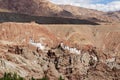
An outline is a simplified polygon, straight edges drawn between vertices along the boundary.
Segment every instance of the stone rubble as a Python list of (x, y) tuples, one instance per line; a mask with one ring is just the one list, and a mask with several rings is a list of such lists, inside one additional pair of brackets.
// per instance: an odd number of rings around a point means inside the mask
[[(30, 49), (30, 47), (22, 46), (3, 46), (3, 49), (7, 49), (9, 51), (5, 52), (4, 57), (1, 57), (0, 60), (0, 65), (1, 65), (0, 69), (0, 73), (4, 74), (4, 72), (15, 72), (19, 74), (19, 75), (28, 79), (32, 76), (35, 78), (41, 78), (45, 76), (46, 76), (50, 79), (48, 80), (56, 80), (61, 76), (66, 80), (97, 80), (103, 79), (102, 80), (120, 79), (119, 74), (120, 72), (118, 71), (113, 71), (115, 68), (115, 70), (119, 70), (120, 69), (120, 65), (117, 63), (115, 58), (106, 59), (103, 63), (100, 59), (99, 61), (99, 56), (97, 52), (94, 48), (87, 51), (84, 51), (84, 49), (81, 49), (81, 54), (74, 54), (72, 53), (68, 50), (62, 49), (62, 46), (57, 45), (59, 46), (54, 49), (50, 49), (46, 52), (43, 51), (43, 52), (35, 50)], [(116, 77), (112, 74), (114, 74), (118, 77)], [(113, 76), (113, 78), (111, 77), (109, 76)], [(96, 75), (98, 76), (95, 76)], [(106, 77), (107, 76), (109, 77)]]

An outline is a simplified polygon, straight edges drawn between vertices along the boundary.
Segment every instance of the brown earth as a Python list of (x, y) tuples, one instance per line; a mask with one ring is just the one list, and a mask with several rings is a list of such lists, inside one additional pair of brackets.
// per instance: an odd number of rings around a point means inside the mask
[(112, 16), (114, 20), (118, 19), (120, 22), (120, 11), (116, 11), (114, 12), (108, 12), (107, 15), (109, 15), (110, 18)]
[(57, 5), (53, 3), (52, 3), (48, 0), (0, 0), (0, 12), (6, 12), (26, 14), (34, 16), (42, 16), (57, 17), (68, 18), (83, 19), (88, 20), (94, 22), (104, 23), (108, 23), (119, 22), (120, 21), (119, 12), (115, 12), (109, 13), (95, 10), (83, 8), (69, 5)]
[(71, 13), (64, 10), (55, 4), (52, 3), (47, 0), (1, 0), (0, 3), (0, 7), (2, 10), (3, 12), (3, 9), (8, 10), (10, 12), (15, 12), (20, 13), (33, 15), (40, 16), (72, 16), (72, 14)]
[[(57, 80), (61, 76), (66, 80), (120, 80), (120, 33), (119, 12), (113, 12), (107, 13), (99, 11), (82, 8), (73, 6), (65, 5), (66, 6), (61, 5), (57, 5), (52, 3), (47, 0), (0, 0), (0, 37), (0, 77), (2, 77), (5, 72), (10, 72), (14, 73), (14, 72), (23, 77), (27, 80), (31, 77), (38, 78), (46, 77), (50, 80)], [(46, 46), (44, 50), (40, 49), (29, 42), (32, 37), (33, 43), (40, 43)], [(67, 50), (60, 45), (61, 41), (65, 46), (69, 46), (71, 49)], [(79, 50), (80, 52), (78, 55), (76, 52), (72, 53), (73, 49)], [(72, 25), (74, 24), (82, 24), (80, 25)], [(99, 23), (102, 25), (97, 25)]]
[(115, 19), (115, 23), (116, 21), (119, 22), (119, 19), (117, 18), (114, 19), (113, 16), (108, 16), (106, 12), (99, 11), (91, 9), (84, 8), (70, 5), (60, 5), (60, 7), (61, 7), (67, 11), (71, 12), (72, 14), (78, 18), (83, 19), (85, 19), (96, 22), (113, 22)]
[[(119, 35), (120, 31), (119, 23), (115, 23), (117, 24), (107, 24), (92, 26), (94, 25), (47, 25), (45, 26), (53, 32), (57, 34), (55, 35), (62, 37), (67, 40), (75, 44), (75, 43), (80, 44), (88, 44), (93, 45), (101, 49), (105, 49), (104, 48), (106, 49), (106, 48), (110, 47), (112, 48), (112, 47), (114, 43), (114, 41), (116, 45), (114, 47), (116, 46), (116, 48), (119, 46), (120, 40), (119, 41), (120, 37), (119, 39), (120, 33)], [(105, 46), (107, 47), (105, 48)], [(110, 43), (112, 44), (109, 44)]]
[[(119, 80), (120, 78), (119, 76), (120, 72), (120, 43), (120, 29), (119, 24), (107, 24), (92, 26), (94, 25), (40, 25), (33, 22), (31, 23), (13, 23), (11, 22), (7, 23), (8, 22), (0, 24), (0, 66), (1, 64), (0, 71), (1, 75), (3, 75), (5, 71), (6, 72), (15, 72), (19, 74), (21, 76), (26, 78), (27, 79), (33, 76), (35, 78), (41, 78), (45, 76), (49, 78), (49, 80), (55, 80), (59, 78), (61, 76), (66, 80), (96, 80), (111, 80), (115, 79)], [(75, 48), (82, 50), (81, 54), (73, 54), (66, 50), (65, 51), (59, 47), (57, 47), (59, 44), (62, 40), (64, 44), (71, 47), (77, 47)], [(36, 42), (40, 42), (46, 45), (48, 45), (48, 51), (38, 51), (36, 47), (33, 46), (28, 43), (30, 38), (32, 38)], [(96, 59), (93, 58), (95, 57)]]
[(13, 13), (7, 12), (0, 12), (0, 23), (5, 22), (19, 22), (23, 23), (28, 22), (35, 22), (39, 24), (87, 24), (96, 25), (100, 25), (98, 23), (84, 19), (80, 19), (70, 18), (58, 17), (54, 17), (40, 16), (33, 16), (26, 14)]
[(53, 46), (55, 42), (56, 44), (57, 39), (55, 35), (43, 26), (41, 26), (33, 22), (34, 23), (4, 23), (0, 24), (0, 40), (2, 40), (12, 42), (16, 44), (28, 44), (28, 43), (31, 37), (32, 38), (37, 42), (40, 42), (42, 38), (43, 39), (44, 37), (44, 39), (43, 43), (44, 41), (48, 44), (52, 44), (51, 45), (53, 44)]

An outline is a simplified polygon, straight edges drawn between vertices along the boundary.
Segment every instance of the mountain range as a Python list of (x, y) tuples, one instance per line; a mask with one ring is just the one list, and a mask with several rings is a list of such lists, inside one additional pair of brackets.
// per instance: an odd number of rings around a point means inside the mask
[(47, 0), (0, 0), (0, 11), (2, 12), (17, 13), (22, 14), (26, 14), (34, 16), (38, 16), (53, 17), (60, 17), (65, 18), (76, 19), (80, 19), (80, 20), (82, 19), (94, 22), (99, 22), (97, 23), (105, 22), (103, 23), (110, 22), (119, 22), (120, 20), (119, 11), (117, 12), (105, 12), (89, 9), (84, 8), (80, 7), (78, 7), (70, 5), (57, 5)]
[(8, 80), (7, 77), (11, 78), (12, 75), (14, 79), (9, 80), (18, 80), (16, 76), (18, 75), (23, 78), (19, 79), (21, 80), (77, 80), (120, 80), (120, 11), (108, 12), (104, 12), (91, 9), (84, 8), (70, 5), (59, 5), (52, 3), (48, 0), (0, 0), (0, 80)]

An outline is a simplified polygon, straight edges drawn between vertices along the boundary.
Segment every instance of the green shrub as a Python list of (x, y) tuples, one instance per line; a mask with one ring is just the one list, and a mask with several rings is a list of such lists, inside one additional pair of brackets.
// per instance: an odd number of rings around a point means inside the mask
[[(1, 79), (0, 77), (0, 80), (26, 80), (22, 77), (21, 77), (15, 73), (14, 74), (10, 73), (4, 73), (4, 75)], [(36, 79), (32, 77), (32, 78), (28, 80), (50, 80), (46, 77), (41, 78), (43, 79)], [(58, 80), (64, 80), (61, 75)]]
[(5, 73), (3, 77), (1, 78), (0, 79), (1, 80), (26, 80), (15, 73), (14, 74), (10, 73)]
[(48, 80), (48, 78), (46, 77), (41, 78), (43, 79), (37, 79), (40, 80)]
[(29, 80), (35, 80), (33, 77)]
[(32, 77), (30, 80), (50, 80), (46, 77), (41, 78), (43, 79), (36, 79)]
[(61, 75), (58, 80), (64, 80)]

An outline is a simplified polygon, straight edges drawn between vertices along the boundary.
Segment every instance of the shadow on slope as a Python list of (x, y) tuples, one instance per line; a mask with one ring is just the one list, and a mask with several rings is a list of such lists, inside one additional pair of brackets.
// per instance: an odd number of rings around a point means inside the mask
[(88, 20), (80, 19), (82, 20), (78, 19), (68, 18), (56, 17), (52, 17), (38, 16), (32, 16), (25, 14), (12, 13), (0, 12), (0, 23), (5, 22), (30, 22), (34, 21), (39, 24), (86, 24), (95, 25), (99, 25), (99, 24)]

